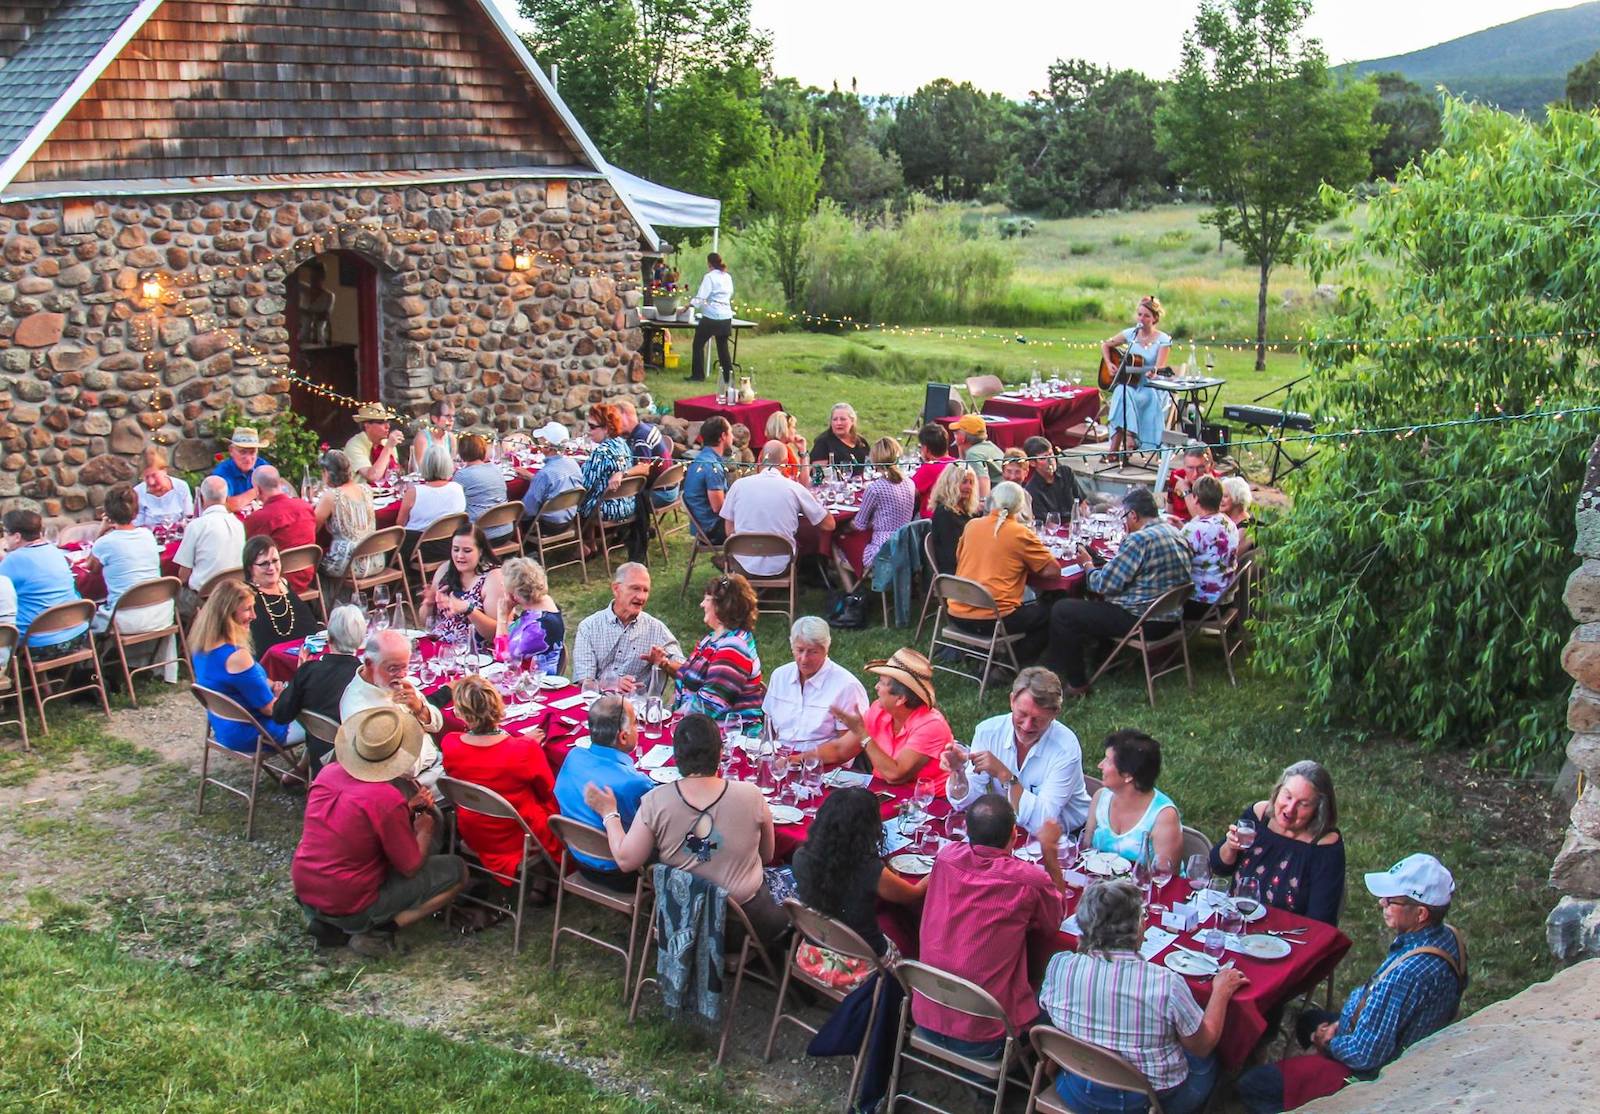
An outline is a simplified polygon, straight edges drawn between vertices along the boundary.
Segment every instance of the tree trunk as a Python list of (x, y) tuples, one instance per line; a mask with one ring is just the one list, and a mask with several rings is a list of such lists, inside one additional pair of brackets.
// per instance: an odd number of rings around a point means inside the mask
[(1270, 258), (1263, 258), (1260, 263), (1260, 280), (1258, 296), (1257, 343), (1255, 370), (1262, 371), (1266, 369), (1266, 342), (1268, 286), (1271, 263)]

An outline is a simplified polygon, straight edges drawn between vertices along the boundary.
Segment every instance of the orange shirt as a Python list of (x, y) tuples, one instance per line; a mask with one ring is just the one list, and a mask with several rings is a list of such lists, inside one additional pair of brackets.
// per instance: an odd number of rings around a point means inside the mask
[[(1060, 567), (1055, 558), (1031, 529), (1009, 516), (996, 528), (997, 514), (992, 512), (967, 523), (957, 548), (956, 576), (976, 581), (991, 592), (1003, 617), (1020, 607), (1028, 574), (1057, 574)], [(984, 618), (980, 610), (957, 602), (950, 602), (949, 611), (958, 618)]]

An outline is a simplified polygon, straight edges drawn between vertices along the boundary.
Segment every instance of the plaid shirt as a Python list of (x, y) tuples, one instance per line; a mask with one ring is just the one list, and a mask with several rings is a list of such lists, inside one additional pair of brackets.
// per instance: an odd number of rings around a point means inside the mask
[[(1350, 995), (1340, 1015), (1338, 1034), (1329, 1043), (1327, 1053), (1359, 1074), (1375, 1073), (1396, 1058), (1405, 1048), (1445, 1026), (1455, 1015), (1467, 983), (1464, 975), (1460, 982), (1442, 957), (1422, 954), (1401, 960), (1405, 953), (1417, 947), (1437, 947), (1461, 959), (1455, 937), (1442, 923), (1398, 936), (1371, 980)], [(1370, 993), (1373, 1000), (1360, 1012), (1359, 1023), (1352, 1029), (1351, 1024), (1362, 1001)]]
[[(1192, 553), (1182, 534), (1164, 521), (1150, 523), (1125, 537), (1115, 557), (1104, 567), (1088, 571), (1088, 587), (1138, 617), (1157, 598), (1176, 587), (1191, 584)], [(1151, 617), (1157, 620), (1175, 620), (1182, 614), (1180, 604), (1165, 612)]]
[(609, 683), (622, 675), (631, 676), (641, 683), (648, 683), (652, 667), (643, 656), (655, 645), (663, 646), (669, 659), (681, 662), (683, 654), (677, 639), (662, 621), (643, 611), (630, 624), (623, 624), (610, 605), (584, 619), (579, 625), (574, 646), (573, 659), (574, 681), (592, 678)]
[(1114, 952), (1104, 955), (1061, 952), (1049, 962), (1039, 1000), (1054, 1026), (1081, 1040), (1125, 1056), (1160, 1092), (1180, 1085), (1187, 1076), (1187, 1064), (1180, 1038), (1192, 1036), (1200, 1028), (1205, 1015), (1183, 977), (1161, 965), (1143, 960), (1136, 952)]

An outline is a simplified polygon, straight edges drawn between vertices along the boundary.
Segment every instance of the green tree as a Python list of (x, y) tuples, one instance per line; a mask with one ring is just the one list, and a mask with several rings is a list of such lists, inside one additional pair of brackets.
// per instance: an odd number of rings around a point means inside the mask
[(1021, 112), (1009, 175), (1009, 194), (1014, 206), (1059, 217), (1092, 208), (1121, 207), (1133, 201), (1165, 194), (1174, 183), (1164, 155), (1150, 146), (1152, 119), (1159, 102), (1161, 84), (1134, 70), (1117, 71), (1080, 60), (1058, 60), (1049, 67), (1047, 90), (1033, 93)]
[[(1306, 680), (1310, 702), (1324, 717), (1353, 716), (1427, 743), (1469, 742), (1514, 765), (1551, 755), (1562, 734), (1567, 686), (1558, 658), (1571, 621), (1561, 601), (1574, 541), (1573, 513), (1589, 446), (1600, 426), (1592, 416), (1465, 427), (1414, 436), (1365, 436), (1324, 450), (1272, 531), (1271, 609), (1262, 626), (1262, 664)], [(1333, 429), (1399, 427), (1426, 420), (1594, 404), (1597, 383), (1594, 323), (1600, 316), (1600, 237), (1595, 236), (1595, 181), (1600, 180), (1600, 116), (1554, 108), (1545, 124), (1447, 101), (1441, 151), (1369, 204), (1366, 226), (1346, 242), (1312, 252), (1313, 271), (1345, 283), (1327, 337), (1376, 339), (1354, 346), (1336, 339), (1308, 347), (1316, 391), (1310, 407)], [(1569, 333), (1561, 340), (1453, 343), (1432, 337)]]
[(950, 199), (973, 199), (996, 177), (1007, 151), (1009, 134), (1016, 121), (1016, 107), (1000, 95), (981, 92), (968, 81), (958, 85), (946, 79), (938, 79), (899, 102), (888, 140), (899, 158), (908, 186)]
[(1382, 73), (1373, 76), (1378, 88), (1378, 98), (1373, 109), (1372, 122), (1383, 131), (1370, 153), (1374, 175), (1393, 180), (1404, 167), (1420, 160), (1422, 156), (1439, 145), (1441, 134), (1441, 115), (1438, 98), (1397, 73)]
[(520, 13), (534, 24), (524, 41), (541, 65), (559, 64), (559, 91), (606, 158), (634, 172), (668, 184), (722, 197), (728, 217), (736, 216), (744, 198), (743, 172), (764, 150), (766, 136), (759, 96), (761, 78), (770, 65), (771, 40), (750, 23), (750, 0), (519, 0)]
[(808, 129), (775, 137), (765, 156), (756, 162), (749, 179), (753, 211), (758, 215), (750, 230), (750, 238), (780, 282), (788, 308), (799, 307), (806, 268), (807, 223), (815, 210), (820, 187), (825, 150), (821, 142), (814, 140)]
[(1566, 101), (1572, 108), (1582, 111), (1600, 107), (1600, 52), (1575, 66), (1568, 74), (1566, 82)]
[(1158, 143), (1179, 180), (1208, 194), (1214, 207), (1203, 219), (1240, 248), (1259, 273), (1256, 370), (1265, 370), (1268, 284), (1273, 266), (1294, 259), (1305, 234), (1331, 214), (1322, 185), (1344, 188), (1366, 179), (1372, 170), (1368, 153), (1378, 137), (1370, 118), (1377, 88), (1367, 81), (1340, 88), (1333, 86), (1321, 44), (1302, 35), (1311, 0), (1205, 0), (1184, 42), (1180, 69), (1157, 115)]

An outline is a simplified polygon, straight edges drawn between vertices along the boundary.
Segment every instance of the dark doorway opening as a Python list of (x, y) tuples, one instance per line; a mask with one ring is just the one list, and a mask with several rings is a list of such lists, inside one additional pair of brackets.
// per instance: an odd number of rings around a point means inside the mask
[[(336, 393), (365, 401), (381, 401), (378, 268), (357, 253), (342, 250), (325, 252), (305, 262), (286, 278), (286, 324), (289, 335), (292, 367), (305, 378)], [(338, 448), (357, 431), (350, 409), (296, 383), (291, 390), (292, 407), (325, 442)]]

